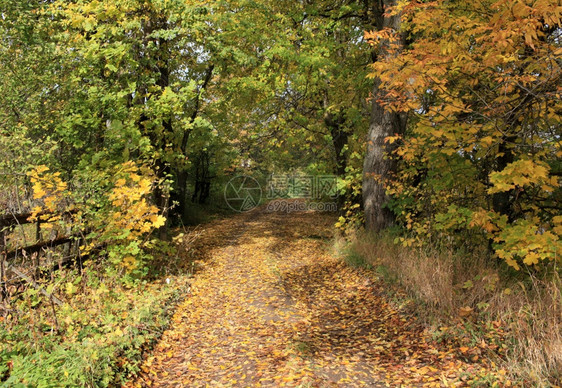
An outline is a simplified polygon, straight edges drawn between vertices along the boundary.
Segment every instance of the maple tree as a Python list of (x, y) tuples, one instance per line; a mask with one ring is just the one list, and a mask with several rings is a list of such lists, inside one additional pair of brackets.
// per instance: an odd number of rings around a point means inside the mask
[[(213, 64), (204, 59), (205, 52), (201, 50), (201, 37), (209, 33), (197, 10), (189, 4), (177, 2), (145, 4), (115, 1), (71, 3), (63, 2), (53, 3), (46, 12), (51, 13), (57, 22), (59, 39), (69, 39), (72, 43), (66, 50), (69, 56), (80, 65), (73, 68), (67, 86), (79, 91), (65, 106), (68, 113), (59, 133), (62, 139), (74, 145), (73, 149), (87, 147), (89, 160), (97, 164), (100, 160), (126, 161), (130, 158), (150, 161), (159, 178), (166, 179), (173, 177), (167, 184), (176, 183), (174, 195), (182, 212), (186, 202), (186, 159), (190, 134), (196, 126), (206, 126), (205, 121), (198, 118), (202, 94), (212, 75)], [(166, 185), (155, 188), (155, 197), (158, 205), (164, 213), (171, 204)], [(80, 127), (88, 131), (89, 141), (84, 143), (76, 132)], [(174, 15), (171, 19), (164, 15)]]
[[(514, 268), (555, 259), (560, 249), (560, 195), (559, 180), (560, 158), (560, 53), (560, 5), (555, 1), (476, 1), (460, 8), (456, 2), (440, 1), (423, 3), (402, 2), (390, 12), (401, 15), (403, 29), (387, 28), (366, 33), (375, 46), (389, 42), (390, 54), (373, 64), (372, 74), (380, 79), (384, 93), (374, 96), (388, 111), (412, 113), (408, 132), (389, 135), (385, 142), (400, 144), (393, 154), (402, 165), (388, 191), (394, 195), (393, 208), (407, 227), (414, 231), (418, 241), (439, 233), (466, 238), (459, 230), (473, 231), (484, 240), (491, 240), (496, 254)], [(411, 43), (403, 50), (399, 42), (407, 35)]]

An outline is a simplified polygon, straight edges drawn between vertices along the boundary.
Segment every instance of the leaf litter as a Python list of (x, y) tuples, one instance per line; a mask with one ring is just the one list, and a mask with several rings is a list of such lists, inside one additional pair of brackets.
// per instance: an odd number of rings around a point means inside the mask
[(331, 253), (328, 244), (332, 236), (334, 219), (331, 215), (313, 212), (269, 213), (259, 209), (211, 224), (200, 237), (198, 248), (206, 257), (196, 263), (198, 268), (185, 301), (178, 306), (169, 328), (145, 359), (136, 380), (128, 383), (125, 387), (340, 387), (425, 386), (430, 387), (467, 386), (475, 381), (472, 376), (485, 376), (490, 373), (485, 363), (467, 362), (456, 348), (432, 342), (414, 318), (398, 311), (390, 305), (385, 295), (383, 283), (375, 279), (368, 270), (349, 267)]

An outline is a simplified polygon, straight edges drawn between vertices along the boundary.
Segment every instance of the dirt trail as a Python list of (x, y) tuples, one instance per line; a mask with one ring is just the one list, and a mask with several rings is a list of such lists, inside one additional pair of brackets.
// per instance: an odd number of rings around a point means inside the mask
[(255, 210), (209, 226), (202, 239), (208, 258), (201, 265), (194, 278), (189, 295), (176, 311), (171, 326), (143, 363), (141, 376), (130, 386), (185, 387), (262, 387), (462, 386), (465, 372), (478, 366), (463, 363), (450, 350), (438, 348), (424, 338), (419, 327), (409, 322), (387, 303), (381, 285), (366, 271), (349, 268), (329, 253), (334, 217), (318, 213), (306, 212), (284, 214)]

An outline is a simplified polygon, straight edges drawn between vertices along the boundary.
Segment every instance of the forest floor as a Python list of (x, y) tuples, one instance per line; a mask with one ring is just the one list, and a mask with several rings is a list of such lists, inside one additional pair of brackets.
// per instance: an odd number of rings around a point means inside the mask
[(127, 387), (261, 387), (464, 386), (475, 383), (474, 376), (487, 376), (488, 370), (483, 364), (469, 362), (456, 347), (433, 342), (415, 318), (398, 310), (388, 299), (384, 285), (369, 270), (350, 267), (333, 254), (332, 244), (334, 219), (332, 215), (311, 212), (269, 213), (261, 208), (227, 219), (213, 222), (206, 226), (198, 248), (204, 250), (206, 258), (199, 260), (187, 296), (177, 309), (169, 327), (160, 340), (146, 356), (136, 380), (128, 383)]

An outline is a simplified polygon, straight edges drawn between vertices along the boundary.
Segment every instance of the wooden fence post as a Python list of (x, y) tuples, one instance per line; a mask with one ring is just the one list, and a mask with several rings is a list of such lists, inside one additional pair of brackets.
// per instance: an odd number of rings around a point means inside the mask
[[(39, 279), (41, 274), (40, 271), (40, 253), (42, 252), (38, 251), (40, 252), (35, 253), (35, 258), (34, 267), (35, 265), (34, 274), (34, 280), (38, 280)], [(41, 240), (41, 223), (40, 218), (38, 218), (36, 224), (36, 234), (35, 238), (36, 242), (34, 243), (39, 243)], [(33, 253), (32, 256), (33, 258)]]
[(7, 287), (7, 276), (6, 272), (7, 268), (6, 269), (7, 264), (6, 245), (6, 236), (5, 231), (2, 225), (0, 223), (0, 303), (4, 303), (8, 298)]

